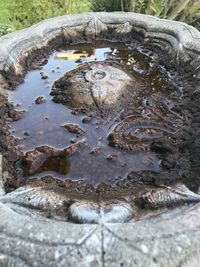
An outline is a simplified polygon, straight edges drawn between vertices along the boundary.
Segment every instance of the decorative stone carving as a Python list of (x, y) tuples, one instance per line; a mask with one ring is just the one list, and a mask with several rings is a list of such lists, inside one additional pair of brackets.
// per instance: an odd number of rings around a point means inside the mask
[(91, 18), (87, 24), (86, 29), (85, 27), (85, 32), (87, 36), (91, 36), (94, 37), (101, 33), (102, 33), (108, 29), (108, 28), (105, 23), (102, 22), (101, 19), (94, 15), (91, 15)]
[(124, 24), (119, 25), (116, 29), (116, 33), (121, 34), (126, 34), (130, 33), (133, 27), (132, 26), (129, 22), (125, 22)]

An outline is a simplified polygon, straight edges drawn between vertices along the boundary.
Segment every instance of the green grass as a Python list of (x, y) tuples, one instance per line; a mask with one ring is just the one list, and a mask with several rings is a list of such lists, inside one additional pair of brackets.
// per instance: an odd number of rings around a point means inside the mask
[(148, 14), (162, 18), (183, 21), (200, 29), (200, 0), (0, 0), (0, 35), (21, 29), (27, 27), (44, 19), (54, 17), (60, 15), (78, 13), (90, 11), (132, 11), (145, 14)]
[(192, 25), (200, 29), (200, 0), (100, 0), (90, 0), (93, 11), (117, 11), (121, 10), (126, 11), (133, 11), (139, 13), (147, 14), (167, 19), (182, 21)]
[(85, 12), (90, 10), (90, 4), (88, 0), (0, 0), (0, 34), (6, 33), (21, 29), (27, 27), (44, 19), (66, 14), (69, 14)]

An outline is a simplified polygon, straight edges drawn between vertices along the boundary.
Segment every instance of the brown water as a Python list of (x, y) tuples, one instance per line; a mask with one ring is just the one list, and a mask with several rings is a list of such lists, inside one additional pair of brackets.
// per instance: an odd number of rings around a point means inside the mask
[[(39, 177), (47, 175), (51, 175), (62, 179), (69, 178), (73, 180), (81, 179), (92, 185), (96, 185), (102, 182), (107, 182), (114, 185), (118, 179), (126, 178), (128, 173), (132, 171), (136, 172), (146, 170), (159, 171), (160, 167), (160, 159), (158, 155), (151, 151), (129, 151), (110, 146), (108, 143), (108, 133), (124, 111), (125, 110), (107, 117), (93, 116), (91, 122), (87, 123), (82, 122), (85, 114), (77, 112), (62, 104), (53, 102), (50, 94), (53, 82), (66, 72), (70, 71), (81, 64), (94, 61), (115, 61), (130, 69), (133, 76), (142, 80), (141, 91), (138, 98), (138, 103), (143, 103), (146, 96), (148, 97), (157, 92), (167, 95), (167, 85), (162, 76), (154, 67), (154, 63), (150, 60), (145, 59), (142, 55), (129, 51), (125, 48), (112, 44), (108, 44), (104, 47), (94, 48), (88, 45), (81, 45), (55, 51), (48, 59), (41, 68), (29, 72), (26, 76), (23, 83), (18, 86), (15, 91), (9, 93), (9, 101), (12, 102), (16, 110), (26, 110), (21, 119), (10, 124), (10, 130), (15, 138), (19, 138), (19, 149), (25, 153), (34, 149), (40, 146), (45, 145), (61, 150), (75, 142), (84, 139), (86, 143), (82, 148), (73, 154), (68, 156), (51, 156), (44, 161), (38, 167), (31, 177)], [(85, 133), (80, 135), (69, 131), (63, 126), (68, 123), (73, 123), (78, 125)], [(35, 100), (42, 95), (45, 99), (44, 103), (36, 104)], [(41, 71), (49, 76), (45, 79), (41, 79)], [(61, 54), (67, 54), (73, 55), (67, 59)], [(84, 57), (79, 57), (78, 53), (84, 55)]]

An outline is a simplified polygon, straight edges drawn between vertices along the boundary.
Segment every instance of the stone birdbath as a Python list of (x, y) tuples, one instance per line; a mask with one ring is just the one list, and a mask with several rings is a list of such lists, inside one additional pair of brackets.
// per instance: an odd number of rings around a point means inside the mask
[(167, 266), (198, 267), (200, 260), (200, 186), (199, 176), (200, 170), (200, 142), (199, 138), (200, 124), (200, 33), (194, 28), (186, 24), (133, 13), (91, 13), (58, 17), (43, 21), (29, 28), (4, 36), (0, 38), (0, 131), (1, 135), (0, 178), (0, 266), (150, 266)]

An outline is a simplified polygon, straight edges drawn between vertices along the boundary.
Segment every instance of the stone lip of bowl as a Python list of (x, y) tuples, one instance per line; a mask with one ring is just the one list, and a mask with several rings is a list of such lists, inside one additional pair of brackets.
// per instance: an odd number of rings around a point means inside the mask
[[(177, 208), (150, 219), (137, 222), (108, 224), (103, 222), (95, 225), (87, 224), (76, 224), (68, 222), (60, 222), (38, 219), (23, 209), (11, 204), (7, 205), (0, 203), (0, 266), (110, 266), (158, 266), (169, 266), (198, 267), (200, 260), (200, 204)], [(6, 80), (17, 80), (25, 74), (26, 70), (22, 61), (29, 57), (32, 48), (37, 49), (47, 46), (50, 42), (58, 41), (63, 35), (73, 39), (77, 37), (77, 33), (84, 29), (86, 36), (93, 38), (107, 29), (108, 25), (112, 27), (116, 26), (116, 33), (126, 36), (133, 29), (138, 33), (142, 33), (144, 40), (164, 44), (169, 48), (177, 64), (184, 65), (196, 71), (195, 75), (199, 80), (200, 50), (200, 32), (187, 24), (159, 19), (154, 17), (139, 14), (115, 12), (117, 13), (91, 13), (76, 15), (63, 16), (46, 20), (26, 29), (4, 36), (0, 38), (0, 93), (5, 95), (7, 86)], [(0, 171), (0, 193), (3, 194), (2, 165)], [(28, 216), (24, 216), (25, 211)]]

